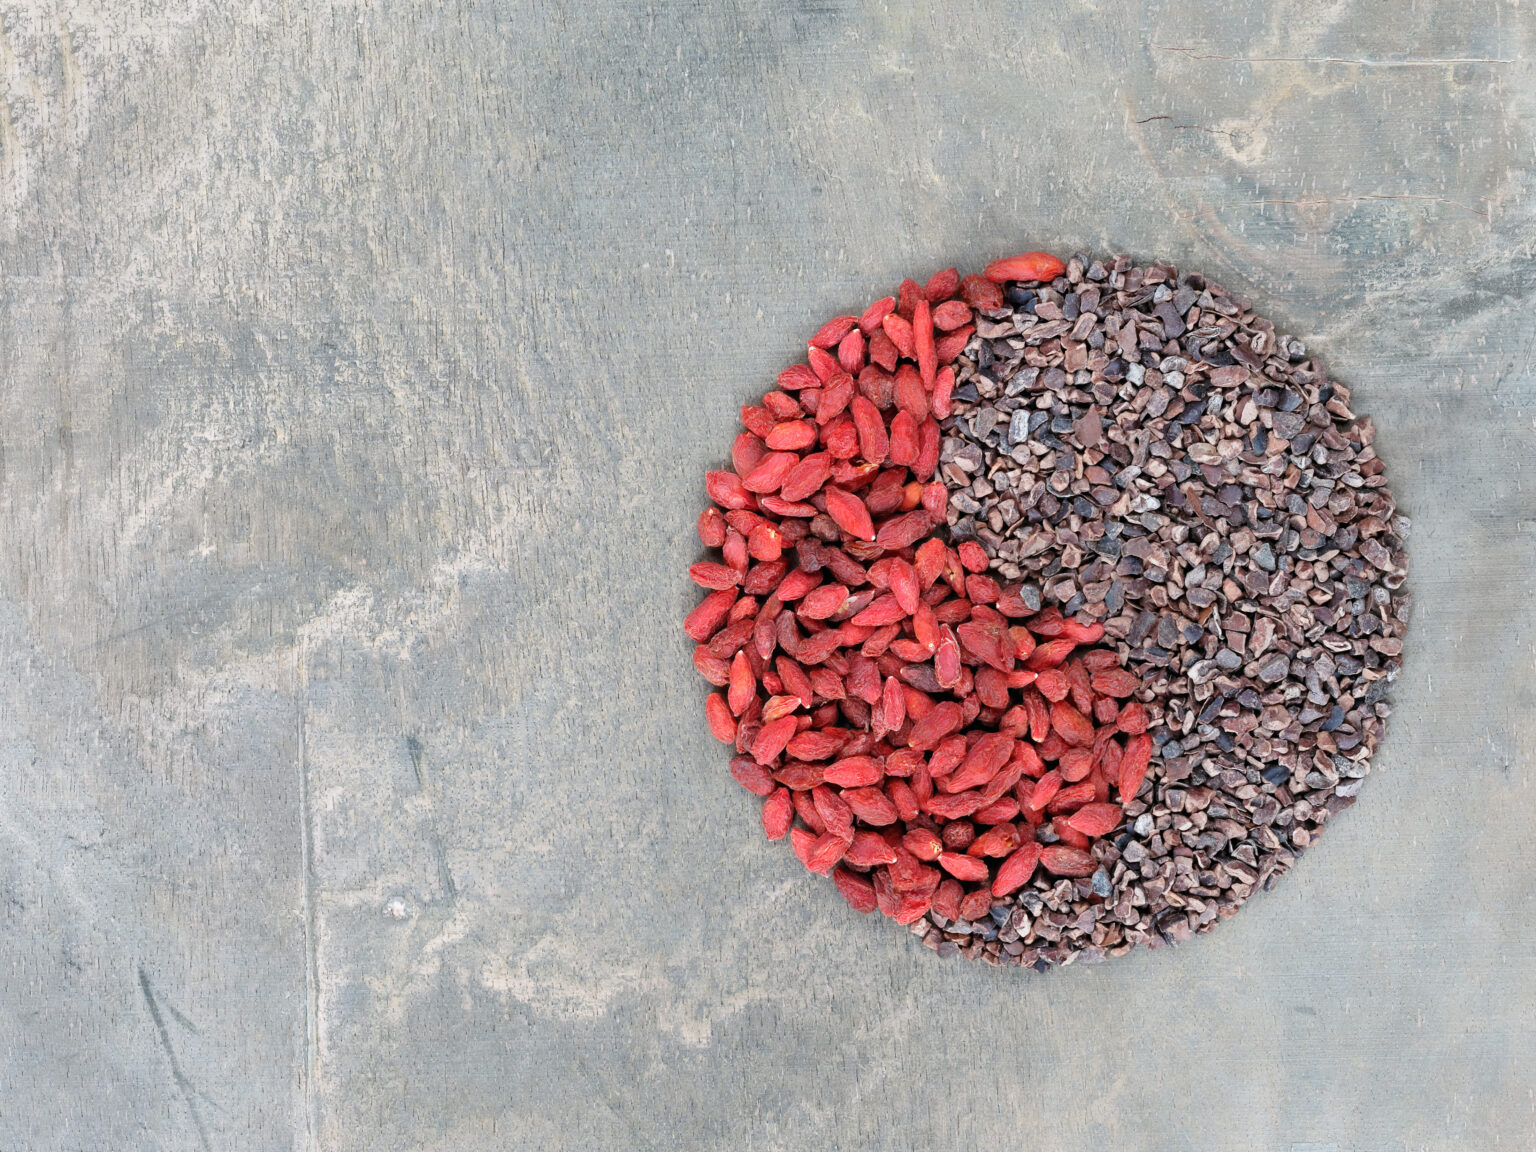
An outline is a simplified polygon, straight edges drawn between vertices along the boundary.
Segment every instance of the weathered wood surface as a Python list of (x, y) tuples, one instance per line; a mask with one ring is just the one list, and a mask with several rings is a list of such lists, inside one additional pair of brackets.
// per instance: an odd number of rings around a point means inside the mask
[[(1338, 0), (1025, 5), (340, 3), (235, 5), (0, 1), (0, 627), (0, 1147), (22, 1149), (939, 1148), (1433, 1150), (1529, 1146), (1536, 1134), (1532, 887), (1536, 492), (1532, 8)], [(889, 289), (900, 276), (1034, 246), (1169, 256), (1243, 293), (1319, 351), (1373, 417), (1414, 532), (1416, 620), (1378, 777), (1291, 877), (1214, 934), (1183, 948), (1042, 978), (941, 963), (887, 924), (852, 918), (831, 889), (757, 834), (756, 806), (726, 776), (680, 632), (702, 470), (724, 456), (735, 416), (819, 320)]]

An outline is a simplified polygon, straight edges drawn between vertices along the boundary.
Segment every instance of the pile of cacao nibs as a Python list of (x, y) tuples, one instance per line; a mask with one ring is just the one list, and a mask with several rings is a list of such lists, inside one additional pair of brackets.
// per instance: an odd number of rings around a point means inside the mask
[(1366, 421), (1354, 422), (1343, 387), (1322, 377), (1302, 349), (1213, 286), (1167, 269), (1027, 253), (963, 278), (953, 268), (822, 327), (759, 405), (745, 406), (730, 469), (709, 473), (700, 540), (719, 553), (689, 571), (710, 593), (686, 621), (698, 671), (722, 690), (706, 700), (711, 732), (735, 747), (732, 776), (763, 799), (762, 824), (860, 911), (882, 910), (941, 954), (1041, 967), (1184, 939), (1217, 921), (1291, 864), (1329, 815), (1352, 803), (1388, 710), (1382, 696), (1401, 652), (1404, 519), (1394, 516)]

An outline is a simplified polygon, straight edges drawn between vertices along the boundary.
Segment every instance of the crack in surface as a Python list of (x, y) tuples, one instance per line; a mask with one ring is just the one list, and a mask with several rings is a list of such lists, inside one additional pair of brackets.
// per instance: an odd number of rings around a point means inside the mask
[(1172, 117), (1167, 115), (1157, 115), (1134, 121), (1138, 126), (1156, 121), (1170, 121), (1169, 128), (1176, 130), (1194, 130), (1234, 138), (1237, 134), (1230, 130), (1224, 130), (1196, 124), (1171, 124)]

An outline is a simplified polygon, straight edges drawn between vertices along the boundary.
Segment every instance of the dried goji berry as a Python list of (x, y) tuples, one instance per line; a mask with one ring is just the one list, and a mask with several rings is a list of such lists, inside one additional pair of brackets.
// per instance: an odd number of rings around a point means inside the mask
[(928, 300), (924, 299), (916, 303), (911, 324), (915, 358), (918, 363), (923, 388), (931, 391), (934, 386), (937, 368), (937, 361), (931, 310)]
[(752, 755), (761, 763), (768, 764), (778, 757), (798, 730), (797, 720), (792, 716), (780, 719), (764, 726), (759, 733), (751, 748)]
[(990, 911), (991, 901), (990, 887), (984, 886), (967, 894), (961, 901), (959, 908), (961, 919), (976, 921), (986, 917)]
[(866, 339), (863, 333), (856, 328), (846, 334), (839, 343), (837, 349), (837, 360), (843, 371), (851, 376), (860, 372), (865, 365), (866, 357)]
[(828, 832), (846, 833), (851, 837), (853, 830), (853, 811), (842, 795), (824, 784), (816, 786), (812, 791), (812, 798), (815, 809)]
[(857, 912), (866, 913), (873, 911), (877, 905), (874, 884), (868, 879), (841, 867), (832, 872), (832, 880), (849, 905)]
[(1139, 791), (1150, 762), (1152, 743), (1150, 736), (1140, 732), (1128, 740), (1118, 766), (1117, 788), (1122, 802), (1127, 803), (1134, 799)]
[(949, 300), (959, 289), (961, 277), (957, 269), (949, 268), (934, 274), (927, 282), (924, 288), (924, 297), (931, 304), (937, 304)]
[(877, 329), (884, 317), (892, 313), (896, 307), (896, 299), (888, 296), (876, 301), (867, 308), (859, 319), (858, 326), (867, 336)]
[(711, 732), (717, 740), (727, 743), (734, 743), (736, 739), (736, 721), (730, 710), (724, 697), (717, 693), (712, 693), (706, 700), (706, 718)]
[(1064, 263), (1051, 254), (1037, 251), (993, 261), (985, 267), (983, 274), (987, 280), (997, 283), (1012, 281), (1036, 282), (1053, 280), (1065, 271)]
[(1103, 836), (1112, 831), (1120, 822), (1123, 814), (1120, 805), (1107, 803), (1089, 803), (1080, 808), (1066, 820), (1067, 825), (1086, 836), (1093, 837)]
[(1088, 745), (1093, 742), (1095, 730), (1091, 722), (1079, 711), (1064, 701), (1053, 703), (1051, 710), (1051, 720), (1053, 729), (1069, 744), (1078, 745)]
[(796, 827), (791, 827), (788, 833), (793, 851), (799, 860), (808, 867), (811, 850), (818, 838), (817, 834), (807, 830)]
[(960, 904), (965, 892), (960, 882), (951, 877), (947, 877), (939, 883), (932, 899), (932, 911), (948, 920), (958, 919), (960, 915)]
[(904, 835), (901, 842), (903, 848), (919, 860), (936, 861), (945, 848), (939, 835), (931, 829), (922, 827), (909, 829)]
[(1139, 687), (1139, 680), (1131, 671), (1121, 668), (1112, 668), (1094, 673), (1091, 679), (1093, 691), (1107, 696), (1119, 698), (1129, 696)]
[(828, 766), (824, 773), (825, 782), (845, 788), (878, 784), (884, 775), (880, 760), (873, 756), (861, 755), (843, 758)]
[(968, 324), (936, 340), (934, 356), (937, 362), (946, 363), (956, 358), (965, 348), (975, 330), (974, 325)]
[(762, 825), (768, 840), (779, 840), (788, 834), (794, 818), (794, 810), (789, 790), (781, 786), (768, 796), (764, 803), (761, 815)]
[(862, 787), (847, 790), (842, 794), (842, 798), (858, 819), (872, 827), (882, 827), (895, 823), (898, 818), (896, 807), (883, 791), (875, 787)]
[(974, 308), (991, 311), (1004, 308), (1005, 300), (1001, 287), (982, 276), (971, 274), (962, 278), (959, 287), (961, 298), (968, 304)]
[(1095, 871), (1097, 864), (1089, 852), (1080, 849), (1058, 845), (1051, 845), (1042, 849), (1040, 861), (1048, 871), (1060, 876), (1071, 877), (1079, 877), (1091, 875)]
[(963, 301), (949, 300), (934, 308), (932, 317), (935, 327), (946, 332), (951, 331), (970, 322), (972, 317), (971, 310)]
[(1063, 778), (1058, 771), (1053, 770), (1045, 773), (1033, 784), (1025, 807), (1038, 812), (1045, 810), (1063, 786)]
[(989, 866), (982, 859), (953, 852), (944, 852), (939, 855), (938, 862), (943, 869), (961, 881), (975, 881), (988, 879), (990, 874)]
[(1145, 709), (1139, 702), (1131, 701), (1121, 707), (1116, 722), (1117, 728), (1122, 732), (1133, 735), (1145, 732), (1148, 724), (1147, 715)]
[(902, 779), (887, 779), (885, 786), (886, 793), (895, 807), (900, 821), (905, 823), (915, 820), (920, 813), (919, 803), (911, 786)]
[(826, 833), (819, 837), (811, 847), (805, 862), (808, 869), (825, 875), (842, 859), (851, 840), (851, 836), (845, 837), (837, 831), (829, 829)]
[(932, 415), (942, 420), (948, 418), (952, 411), (952, 399), (955, 382), (954, 370), (946, 364), (938, 370), (932, 394), (930, 398), (930, 408)]
[(886, 315), (882, 322), (883, 331), (901, 356), (912, 358), (915, 354), (912, 325), (908, 320), (897, 314)]
[(1031, 877), (1039, 862), (1043, 846), (1032, 840), (1023, 844), (999, 866), (991, 891), (994, 897), (1006, 897), (1021, 888)]
[(776, 787), (776, 783), (768, 769), (754, 761), (750, 756), (738, 755), (730, 760), (730, 772), (734, 779), (750, 792), (765, 797), (773, 793)]
[(1000, 823), (990, 828), (975, 839), (966, 851), (967, 855), (978, 857), (1002, 857), (1011, 854), (1023, 842), (1017, 827), (1009, 823)]
[(876, 533), (868, 511), (863, 502), (858, 496), (839, 487), (828, 487), (825, 492), (828, 514), (844, 532), (858, 540), (875, 540)]
[(872, 867), (893, 862), (897, 859), (895, 851), (879, 833), (871, 831), (856, 831), (844, 857), (849, 864), (861, 867)]

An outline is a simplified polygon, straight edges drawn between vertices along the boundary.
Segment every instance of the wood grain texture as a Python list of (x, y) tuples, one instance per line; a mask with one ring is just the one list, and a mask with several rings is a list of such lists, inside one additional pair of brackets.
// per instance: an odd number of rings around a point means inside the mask
[[(0, 0), (0, 972), (0, 1147), (49, 1149), (903, 1149), (965, 1146), (1375, 1152), (1529, 1146), (1536, 1137), (1535, 899), (1525, 879), (1534, 820), (1536, 451), (1536, 107), (1531, 8), (1324, 0), (1019, 4), (326, 2), (290, 5)], [(724, 459), (736, 417), (821, 320), (939, 268), (1033, 247), (1158, 254), (1229, 285), (1319, 352), (1377, 422), (1395, 488), (1413, 521), (1415, 624), (1377, 779), (1278, 889), (1186, 948), (1038, 978), (940, 963), (888, 924), (852, 918), (831, 887), (768, 843), (705, 727), (681, 620), (703, 470)]]

